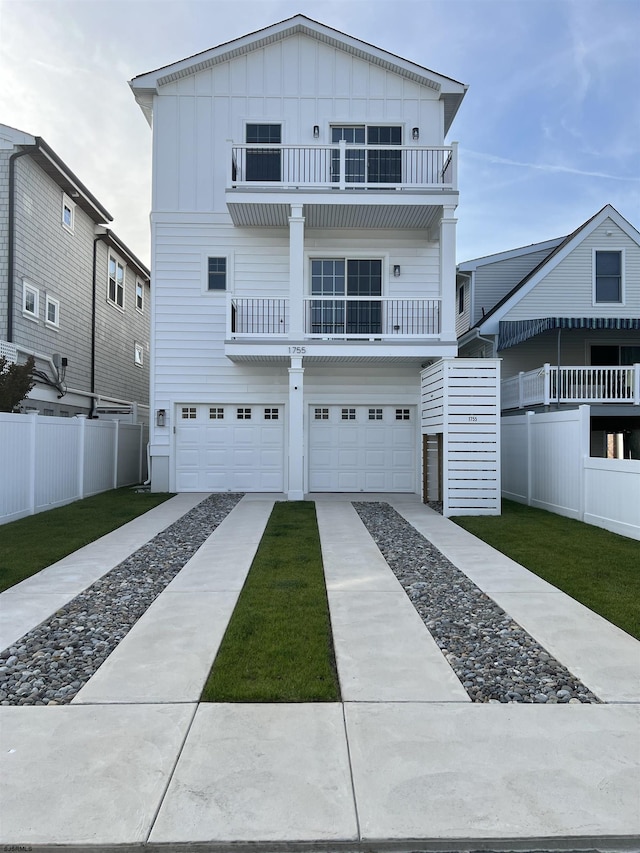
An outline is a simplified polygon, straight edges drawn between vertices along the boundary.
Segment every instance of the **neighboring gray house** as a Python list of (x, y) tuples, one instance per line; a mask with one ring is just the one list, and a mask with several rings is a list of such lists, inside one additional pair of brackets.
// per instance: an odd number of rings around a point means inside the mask
[(58, 416), (128, 416), (144, 420), (148, 419), (149, 384), (150, 272), (107, 226), (112, 217), (43, 139), (0, 124), (0, 343), (0, 353), (12, 361), (24, 362), (30, 353), (36, 357), (36, 383), (20, 410)]
[(567, 236), (462, 263), (457, 267), (457, 304), (456, 325), (460, 357), (502, 358), (501, 406), (503, 413), (518, 413), (524, 409), (573, 408), (587, 403), (591, 408), (591, 455), (640, 459), (640, 233), (609, 204)]

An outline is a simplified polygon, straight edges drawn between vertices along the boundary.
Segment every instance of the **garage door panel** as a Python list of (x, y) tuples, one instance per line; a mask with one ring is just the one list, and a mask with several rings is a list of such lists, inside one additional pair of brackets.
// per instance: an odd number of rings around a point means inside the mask
[[(181, 406), (177, 412), (176, 449), (176, 487), (181, 491), (282, 491), (284, 487), (284, 422), (274, 416), (274, 406), (265, 413), (265, 406), (201, 404), (187, 407), (190, 414), (189, 419), (181, 420)], [(251, 415), (245, 420), (238, 420), (238, 412)]]

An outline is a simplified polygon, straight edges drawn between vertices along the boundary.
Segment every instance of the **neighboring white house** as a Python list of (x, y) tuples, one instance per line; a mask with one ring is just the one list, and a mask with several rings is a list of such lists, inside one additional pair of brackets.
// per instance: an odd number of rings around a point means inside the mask
[(299, 500), (307, 492), (422, 492), (421, 371), (435, 360), (456, 357), (455, 286), (457, 147), (444, 141), (467, 88), (463, 84), (299, 15), (280, 23), (133, 79), (130, 85), (153, 130), (152, 267), (153, 271), (151, 479), (154, 491), (273, 491)]
[(609, 204), (568, 236), (463, 263), (458, 266), (457, 303), (457, 326), (460, 356), (502, 358), (502, 411), (508, 413), (523, 410), (565, 409), (584, 404), (590, 405), (591, 456), (640, 459), (640, 233)]

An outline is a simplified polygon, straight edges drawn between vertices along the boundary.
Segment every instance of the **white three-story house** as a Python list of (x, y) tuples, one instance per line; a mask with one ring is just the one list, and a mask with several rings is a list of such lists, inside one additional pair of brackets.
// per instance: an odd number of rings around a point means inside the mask
[(151, 370), (152, 417), (151, 474), (153, 490), (283, 492), (292, 500), (314, 492), (422, 492), (423, 444), (420, 425), (421, 371), (434, 361), (455, 356), (457, 149), (444, 142), (467, 86), (299, 15), (133, 79), (130, 85), (153, 130), (152, 258), (153, 298)]

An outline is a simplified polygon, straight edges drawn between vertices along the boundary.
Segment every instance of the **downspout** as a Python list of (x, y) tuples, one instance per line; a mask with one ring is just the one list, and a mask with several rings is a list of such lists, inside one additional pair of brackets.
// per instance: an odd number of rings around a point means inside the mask
[(105, 237), (104, 232), (95, 237), (93, 243), (92, 278), (92, 300), (91, 323), (91, 346), (90, 369), (90, 383), (91, 403), (88, 418), (90, 419), (94, 418), (96, 406), (95, 381), (96, 339), (96, 324), (97, 320), (96, 316), (97, 298), (97, 243)]
[(26, 150), (21, 150), (13, 153), (9, 158), (8, 217), (9, 215), (8, 232), (7, 273), (7, 342), (13, 342), (13, 328), (14, 296), (15, 289), (14, 284), (14, 252), (15, 230), (15, 203), (14, 199), (15, 189), (15, 162), (18, 158), (30, 153)]

